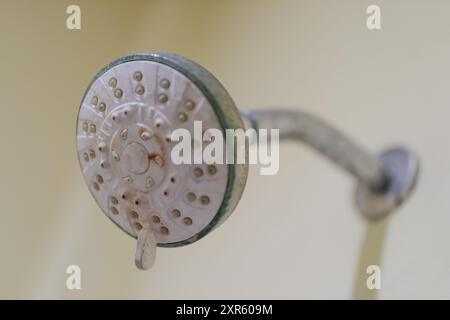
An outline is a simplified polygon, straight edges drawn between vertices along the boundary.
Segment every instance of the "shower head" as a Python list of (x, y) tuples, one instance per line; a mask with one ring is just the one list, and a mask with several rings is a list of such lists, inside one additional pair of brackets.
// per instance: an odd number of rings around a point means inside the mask
[[(419, 164), (414, 155), (402, 149), (403, 158), (387, 157), (382, 161), (367, 154), (340, 133), (318, 119), (302, 113), (276, 110), (263, 112), (251, 111), (240, 114), (233, 101), (219, 81), (205, 69), (194, 62), (178, 55), (166, 53), (147, 53), (127, 56), (114, 61), (99, 72), (87, 88), (81, 103), (77, 121), (77, 144), (80, 166), (86, 183), (95, 200), (108, 218), (124, 231), (138, 240), (134, 261), (139, 269), (148, 269), (154, 262), (157, 247), (176, 247), (196, 242), (223, 222), (231, 213), (240, 199), (247, 179), (248, 165), (233, 163), (213, 163), (175, 164), (170, 157), (174, 144), (171, 133), (182, 127), (190, 132), (194, 131), (195, 121), (201, 121), (203, 133), (208, 129), (218, 129), (224, 133), (226, 129), (267, 128), (280, 128), (280, 138), (293, 138), (306, 142), (355, 176), (360, 183), (357, 199), (357, 203), (363, 213), (370, 217), (381, 217), (399, 205), (413, 187)], [(406, 161), (409, 166), (406, 179), (402, 170), (401, 185), (393, 183), (397, 179), (395, 170), (387, 170), (387, 167), (403, 167)], [(207, 142), (195, 139), (190, 142), (194, 150)]]
[[(143, 265), (142, 246), (154, 249), (154, 243), (161, 247), (173, 247), (189, 244), (201, 238), (226, 219), (233, 210), (240, 198), (247, 178), (248, 166), (243, 164), (184, 164), (176, 165), (171, 161), (170, 154), (173, 143), (170, 138), (174, 129), (184, 128), (192, 132), (194, 120), (201, 120), (204, 131), (210, 128), (243, 128), (243, 122), (234, 103), (222, 85), (207, 71), (196, 63), (174, 54), (137, 54), (122, 58), (108, 65), (97, 74), (86, 91), (79, 110), (77, 125), (77, 137), (79, 161), (84, 178), (93, 196), (103, 211), (114, 223), (131, 236), (136, 237), (140, 234), (145, 238), (137, 251), (136, 262), (139, 268), (147, 268), (152, 262), (151, 257), (147, 265)], [(194, 148), (203, 142), (194, 140), (192, 144)]]

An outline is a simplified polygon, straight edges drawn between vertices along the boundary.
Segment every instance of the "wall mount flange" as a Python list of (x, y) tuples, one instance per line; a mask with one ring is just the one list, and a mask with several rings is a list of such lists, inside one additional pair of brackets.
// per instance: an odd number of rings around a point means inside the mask
[(378, 220), (383, 218), (400, 206), (411, 193), (415, 186), (419, 172), (419, 161), (417, 156), (410, 151), (402, 147), (395, 147), (385, 150), (380, 154), (379, 159), (388, 177), (388, 182), (383, 190), (375, 191), (370, 189), (370, 187), (363, 183), (358, 183), (355, 194), (355, 201), (358, 208), (362, 215), (371, 220)]

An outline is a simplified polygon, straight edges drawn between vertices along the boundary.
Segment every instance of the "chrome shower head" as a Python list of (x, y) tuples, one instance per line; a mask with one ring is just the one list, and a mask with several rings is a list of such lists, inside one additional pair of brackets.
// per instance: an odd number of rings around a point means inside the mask
[[(360, 183), (357, 195), (357, 203), (363, 213), (372, 218), (383, 216), (399, 205), (413, 187), (418, 169), (418, 162), (413, 154), (403, 149), (398, 152), (390, 152), (380, 160), (369, 155), (340, 133), (320, 120), (304, 113), (275, 110), (271, 111), (250, 111), (240, 114), (231, 98), (217, 79), (201, 66), (181, 56), (165, 53), (147, 53), (127, 56), (114, 61), (99, 72), (88, 87), (82, 100), (77, 121), (77, 143), (80, 166), (86, 183), (93, 196), (106, 215), (125, 232), (138, 239), (135, 261), (139, 269), (148, 269), (154, 262), (157, 247), (174, 247), (189, 244), (203, 237), (220, 224), (230, 215), (241, 197), (248, 174), (248, 164), (199, 162), (192, 164), (175, 164), (171, 158), (174, 131), (182, 127), (193, 133), (196, 121), (201, 121), (204, 132), (208, 129), (218, 129), (223, 133), (226, 129), (267, 128), (280, 129), (280, 138), (293, 138), (307, 143), (355, 176)], [(194, 138), (191, 142), (193, 151), (206, 142)], [(409, 170), (401, 170), (406, 164)]]

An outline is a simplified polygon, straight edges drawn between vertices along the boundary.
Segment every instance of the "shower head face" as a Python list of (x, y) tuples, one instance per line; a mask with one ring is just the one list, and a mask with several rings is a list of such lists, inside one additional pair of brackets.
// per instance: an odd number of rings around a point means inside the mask
[(191, 243), (201, 238), (226, 219), (239, 201), (246, 181), (248, 167), (244, 165), (228, 164), (175, 164), (171, 158), (171, 150), (177, 142), (171, 140), (172, 131), (179, 128), (187, 129), (193, 138), (191, 142), (192, 148), (204, 147), (209, 143), (196, 139), (194, 133), (194, 121), (201, 121), (203, 132), (210, 128), (222, 130), (244, 128), (239, 113), (223, 86), (206, 70), (194, 62), (173, 54), (141, 54), (124, 57), (112, 63), (99, 72), (89, 86), (81, 103), (77, 123), (77, 144), (80, 166), (86, 183), (91, 193), (102, 210), (114, 223), (130, 235), (137, 237), (143, 227), (150, 227), (158, 246), (178, 246)]

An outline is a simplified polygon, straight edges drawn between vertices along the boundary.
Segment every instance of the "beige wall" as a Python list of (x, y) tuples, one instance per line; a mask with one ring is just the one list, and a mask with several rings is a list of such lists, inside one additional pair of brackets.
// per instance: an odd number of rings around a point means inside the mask
[[(366, 264), (381, 264), (383, 287), (377, 298), (450, 298), (450, 197), (449, 99), (450, 67), (450, 1), (364, 1), (260, 1), (25, 1), (9, 0), (0, 3), (0, 40), (2, 51), (0, 70), (2, 125), (0, 140), (3, 152), (0, 161), (2, 220), (0, 224), (0, 298), (350, 298), (377, 297), (375, 293), (364, 290)], [(205, 66), (220, 79), (240, 107), (289, 106), (301, 108), (326, 117), (374, 151), (396, 142), (403, 142), (418, 152), (422, 160), (422, 175), (413, 198), (395, 215), (379, 224), (369, 226), (357, 213), (352, 203), (353, 181), (306, 147), (288, 143), (281, 148), (281, 171), (275, 176), (259, 176), (257, 168), (252, 168), (242, 201), (231, 218), (208, 237), (188, 247), (159, 250), (156, 267), (148, 272), (139, 272), (132, 263), (135, 242), (106, 219), (89, 194), (79, 171), (75, 149), (75, 122), (80, 99), (92, 76), (106, 63), (128, 53), (144, 51), (172, 51), (189, 57)], [(374, 2), (382, 7), (383, 30), (370, 33), (365, 26), (365, 8)], [(65, 289), (65, 267), (76, 263), (82, 267), (82, 290), (75, 292)], [(65, 27), (65, 8), (74, 2), (82, 8), (82, 31), (68, 31)]]

